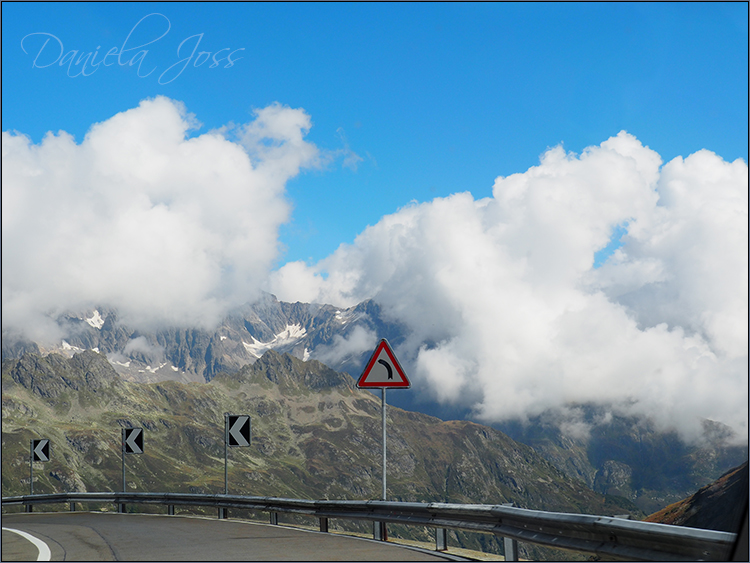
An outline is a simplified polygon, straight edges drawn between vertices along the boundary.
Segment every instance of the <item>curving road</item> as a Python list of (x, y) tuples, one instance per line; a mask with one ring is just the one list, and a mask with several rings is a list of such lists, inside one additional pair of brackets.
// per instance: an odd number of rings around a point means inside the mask
[[(236, 520), (224, 520), (187, 516), (73, 512), (69, 513), (27, 513), (2, 515), (2, 528), (26, 532), (48, 545), (50, 561), (125, 561), (129, 560), (178, 561), (444, 561), (458, 558), (377, 541)], [(3, 529), (2, 561), (21, 561), (36, 560), (40, 550), (21, 535)]]

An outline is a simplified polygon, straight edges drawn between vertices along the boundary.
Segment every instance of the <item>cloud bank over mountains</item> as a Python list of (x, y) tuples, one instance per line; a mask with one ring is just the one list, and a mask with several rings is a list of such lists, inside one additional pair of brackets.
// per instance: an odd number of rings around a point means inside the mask
[[(662, 428), (678, 427), (687, 438), (700, 434), (699, 417), (722, 421), (747, 435), (747, 286), (747, 164), (740, 160), (729, 163), (707, 150), (661, 165), (661, 157), (624, 131), (578, 156), (557, 147), (547, 150), (538, 166), (495, 182), (492, 197), (475, 200), (469, 192), (406, 207), (365, 229), (358, 238), (318, 264), (289, 263), (272, 274), (272, 289), (280, 298), (350, 304), (373, 296), (394, 319), (404, 322), (413, 332), (398, 352), (409, 360), (415, 388), (426, 388), (441, 402), (470, 406), (486, 423), (558, 409), (574, 422), (578, 412), (569, 405), (589, 401), (612, 406), (619, 413), (651, 416)], [(605, 247), (618, 224), (627, 229), (622, 246), (601, 268), (593, 269), (595, 253)]]
[[(64, 132), (49, 135), (37, 146), (20, 133), (3, 132), (3, 327), (35, 338), (52, 337), (47, 314), (101, 304), (114, 305), (129, 326), (168, 324), (211, 326), (226, 312), (268, 290), (282, 300), (352, 305), (373, 297), (389, 317), (408, 326), (407, 339), (397, 351), (413, 382), (412, 392), (428, 393), (439, 402), (470, 407), (485, 423), (557, 410), (575, 427), (576, 405), (588, 401), (609, 405), (617, 412), (650, 416), (664, 428), (678, 427), (686, 438), (698, 436), (700, 418), (719, 420), (747, 436), (748, 312), (748, 167), (741, 159), (731, 163), (706, 150), (663, 164), (660, 156), (625, 131), (575, 156), (558, 146), (545, 151), (537, 167), (495, 181), (492, 197), (477, 200), (468, 192), (405, 207), (385, 217), (316, 265), (293, 262), (271, 271), (279, 256), (278, 227), (290, 219), (291, 207), (284, 194), (285, 183), (305, 168), (319, 166), (331, 157), (304, 138), (312, 124), (306, 112), (277, 104), (258, 110), (249, 124), (189, 137), (197, 122), (179, 103), (160, 96), (93, 126), (80, 145)], [(600, 268), (594, 268), (594, 255), (608, 244), (616, 227), (625, 228), (622, 245)], [(371, 335), (358, 334), (327, 351), (332, 354), (371, 342)]]

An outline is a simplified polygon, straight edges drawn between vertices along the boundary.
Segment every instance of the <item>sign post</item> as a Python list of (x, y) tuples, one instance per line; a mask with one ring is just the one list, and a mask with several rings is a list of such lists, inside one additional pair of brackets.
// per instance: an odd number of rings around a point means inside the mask
[(386, 498), (387, 474), (386, 469), (386, 396), (386, 389), (384, 386), (381, 390), (381, 403), (382, 425), (382, 501), (388, 500)]
[[(386, 392), (387, 388), (404, 389), (410, 388), (410, 382), (386, 339), (382, 339), (375, 349), (357, 383), (357, 387), (361, 389), (381, 388), (382, 442), (382, 500), (387, 500), (387, 478), (386, 463), (387, 457), (386, 434)], [(384, 523), (379, 523), (380, 527), (379, 539), (386, 540), (387, 536)]]
[(249, 415), (232, 415), (229, 413), (225, 413), (225, 470), (224, 474), (225, 478), (224, 494), (228, 494), (228, 447), (246, 447), (251, 445), (251, 420)]
[[(122, 492), (126, 492), (125, 458), (126, 454), (142, 454), (144, 449), (143, 440), (143, 428), (122, 428), (121, 433), (122, 461)], [(120, 512), (125, 512), (125, 504), (120, 504)]]
[(227, 495), (228, 493), (228, 439), (229, 425), (228, 421), (229, 413), (225, 411), (224, 415), (225, 427), (224, 439), (225, 437), (225, 460), (224, 483), (224, 494)]
[(32, 440), (30, 442), (30, 495), (33, 495), (33, 462), (46, 462), (50, 460), (50, 439)]

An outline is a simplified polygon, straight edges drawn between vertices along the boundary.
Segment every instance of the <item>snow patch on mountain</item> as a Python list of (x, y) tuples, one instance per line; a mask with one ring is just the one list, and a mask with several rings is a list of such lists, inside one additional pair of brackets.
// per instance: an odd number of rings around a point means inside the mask
[(356, 322), (366, 315), (359, 313), (359, 314), (354, 311), (354, 307), (345, 311), (337, 310), (335, 313), (335, 319), (342, 325), (349, 323)]
[(242, 343), (248, 353), (257, 358), (259, 358), (268, 350), (292, 345), (307, 335), (307, 330), (298, 323), (293, 325), (287, 325), (283, 331), (274, 335), (274, 339), (269, 342), (261, 342), (252, 336), (253, 343), (248, 343), (243, 340)]
[(75, 353), (81, 352), (84, 350), (81, 348), (76, 346), (70, 345), (67, 341), (63, 340), (62, 341), (62, 350), (65, 351)]
[[(145, 370), (139, 370), (138, 369), (139, 373), (143, 373), (146, 371), (150, 372), (150, 373), (154, 374), (159, 370), (168, 364), (167, 363), (167, 362), (161, 364), (157, 367), (152, 367), (149, 365), (145, 367)], [(172, 366), (173, 368), (174, 370), (174, 366)]]
[(105, 322), (98, 310), (94, 310), (92, 316), (92, 317), (84, 319), (88, 324), (94, 328), (101, 330)]

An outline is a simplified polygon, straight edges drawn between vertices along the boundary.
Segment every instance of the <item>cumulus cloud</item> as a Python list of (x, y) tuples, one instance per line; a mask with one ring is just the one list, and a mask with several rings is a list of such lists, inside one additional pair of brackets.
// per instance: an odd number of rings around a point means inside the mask
[[(747, 164), (741, 160), (729, 163), (707, 150), (663, 164), (658, 154), (624, 132), (575, 156), (556, 146), (543, 154), (539, 166), (495, 181), (492, 197), (476, 200), (468, 192), (405, 207), (364, 230), (351, 245), (343, 245), (332, 255), (311, 267), (299, 262), (287, 264), (271, 276), (270, 287), (281, 299), (329, 302), (343, 307), (374, 297), (388, 316), (409, 326), (409, 335), (397, 351), (413, 376), (413, 389), (429, 393), (439, 401), (469, 406), (486, 423), (556, 411), (571, 414), (573, 405), (589, 402), (611, 406), (615, 412), (650, 417), (663, 429), (676, 428), (688, 439), (701, 433), (701, 417), (721, 421), (747, 436), (747, 286)], [(624, 224), (623, 246), (600, 268), (594, 268), (594, 255), (607, 245), (614, 230)], [(581, 433), (576, 417), (570, 415), (567, 426)]]
[(2, 132), (2, 317), (4, 330), (16, 330), (33, 339), (55, 338), (47, 314), (66, 309), (82, 309), (98, 303), (117, 306), (121, 319), (133, 327), (159, 323), (201, 326), (214, 324), (229, 308), (254, 298), (278, 254), (277, 228), (289, 218), (290, 206), (284, 196), (285, 183), (303, 168), (318, 165), (319, 150), (304, 138), (312, 123), (305, 111), (276, 104), (255, 111), (255, 120), (228, 131), (189, 136), (198, 123), (181, 103), (159, 96), (91, 127), (80, 145), (66, 132), (48, 133), (38, 146), (21, 133)]

